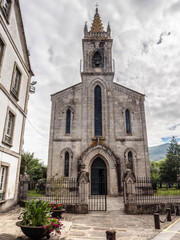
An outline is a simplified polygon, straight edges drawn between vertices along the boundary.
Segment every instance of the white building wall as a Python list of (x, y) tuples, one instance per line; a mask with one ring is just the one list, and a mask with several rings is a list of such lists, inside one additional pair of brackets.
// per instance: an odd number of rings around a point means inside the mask
[(17, 170), (16, 170), (18, 166), (18, 158), (2, 152), (0, 152), (0, 162), (5, 162), (9, 164), (8, 171), (8, 177), (6, 189), (6, 194), (5, 196), (6, 200), (10, 200), (15, 198), (16, 181), (17, 174)]
[[(1, 7), (0, 8), (0, 36), (6, 44), (0, 74), (0, 170), (1, 166), (5, 166), (8, 170), (6, 182), (5, 195), (0, 202), (0, 210), (3, 210), (15, 204), (17, 200), (19, 177), (21, 157), (22, 146), (24, 134), (25, 119), (27, 111), (28, 92), (29, 88), (30, 81), (33, 74), (28, 60), (28, 55), (25, 40), (24, 31), (22, 23), (21, 15), (19, 7), (19, 0), (12, 1), (11, 11), (9, 17), (9, 24), (3, 14)], [(9, 107), (15, 115), (14, 133), (13, 136), (12, 146), (3, 142), (4, 131), (6, 122), (7, 110)], [(11, 87), (14, 65), (16, 62), (17, 66), (21, 73), (21, 79), (18, 100), (11, 94)]]
[(25, 105), (26, 94), (26, 90), (28, 86), (28, 78), (29, 78), (28, 74), (25, 70), (18, 56), (17, 57), (17, 53), (12, 46), (10, 41), (6, 34), (3, 30), (2, 25), (0, 25), (0, 30), (2, 37), (4, 40), (6, 44), (5, 52), (3, 61), (3, 65), (1, 71), (0, 83), (4, 86), (6, 90), (10, 93), (12, 78), (13, 71), (14, 67), (14, 63), (16, 62), (19, 68), (22, 73), (21, 79), (20, 90), (18, 105), (23, 109), (24, 109)]
[[(16, 114), (15, 117), (15, 123), (14, 130), (12, 147), (8, 147), (9, 148), (13, 151), (17, 153), (19, 153), (20, 142), (21, 136), (22, 127), (23, 115), (19, 110), (6, 96), (1, 90), (0, 93), (0, 101), (2, 104), (0, 107), (0, 112), (2, 112), (2, 114), (0, 114), (0, 122), (2, 123), (0, 126), (0, 141), (2, 141), (5, 126), (7, 109), (8, 107)], [(0, 146), (6, 147), (8, 146), (7, 145), (1, 142)]]

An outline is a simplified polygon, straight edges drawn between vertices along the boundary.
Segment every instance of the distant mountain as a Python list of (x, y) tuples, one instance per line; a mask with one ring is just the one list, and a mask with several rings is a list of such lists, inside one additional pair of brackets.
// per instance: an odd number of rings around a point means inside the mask
[(149, 156), (150, 160), (156, 161), (160, 160), (164, 158), (167, 152), (168, 146), (169, 148), (169, 143), (165, 143), (167, 144), (158, 145), (160, 146), (149, 147)]

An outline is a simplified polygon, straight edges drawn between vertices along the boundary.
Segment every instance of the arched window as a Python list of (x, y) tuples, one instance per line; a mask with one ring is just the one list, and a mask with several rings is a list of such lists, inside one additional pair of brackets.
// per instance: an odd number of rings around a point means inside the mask
[(129, 109), (126, 109), (125, 113), (126, 121), (126, 133), (131, 133), (131, 128), (130, 117), (130, 113)]
[(95, 129), (95, 136), (102, 136), (102, 106), (101, 93), (101, 89), (99, 85), (98, 84), (95, 88), (94, 93), (94, 113)]
[(70, 130), (71, 120), (71, 111), (69, 108), (66, 113), (66, 134), (70, 134)]
[(133, 170), (133, 156), (131, 151), (129, 151), (128, 154), (128, 161), (130, 164), (130, 169)]
[(93, 60), (93, 67), (103, 67), (103, 60), (102, 56), (99, 51), (97, 51), (94, 53)]
[(67, 177), (69, 176), (69, 152), (65, 152), (65, 163), (64, 172), (64, 176)]

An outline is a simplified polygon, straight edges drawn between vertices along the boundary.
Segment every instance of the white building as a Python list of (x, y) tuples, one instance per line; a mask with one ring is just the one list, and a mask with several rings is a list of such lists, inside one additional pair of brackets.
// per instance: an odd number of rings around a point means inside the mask
[(5, 209), (15, 204), (17, 200), (19, 176), (24, 133), (25, 124), (31, 77), (33, 74), (30, 65), (27, 46), (24, 32), (22, 18), (20, 9), (19, 0), (0, 0), (0, 210)]
[(48, 167), (47, 177), (60, 176), (78, 178), (82, 164), (85, 165), (85, 170), (90, 180), (90, 186), (89, 193), (94, 194), (104, 194), (115, 195), (122, 194), (123, 190), (123, 176), (129, 163), (136, 177), (150, 177), (150, 166), (148, 150), (145, 115), (144, 102), (145, 98), (144, 95), (114, 82), (114, 62), (112, 58), (112, 50), (113, 40), (111, 37), (111, 29), (109, 23), (105, 32), (97, 7), (90, 31), (85, 23), (84, 36), (82, 40), (83, 56), (81, 76), (82, 82), (56, 93), (51, 96), (52, 104)]

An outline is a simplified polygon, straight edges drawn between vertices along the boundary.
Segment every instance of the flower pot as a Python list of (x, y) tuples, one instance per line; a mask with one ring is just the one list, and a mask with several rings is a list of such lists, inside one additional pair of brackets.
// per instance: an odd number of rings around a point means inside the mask
[(41, 227), (43, 226), (27, 226), (23, 225), (22, 221), (18, 221), (17, 223), (16, 221), (16, 225), (21, 228), (22, 232), (28, 237), (31, 239), (37, 239), (37, 240), (42, 238), (46, 236), (48, 240), (50, 237), (49, 232), (45, 232), (45, 230)]
[(56, 210), (52, 209), (51, 211), (52, 213), (52, 217), (59, 218), (61, 218), (62, 213), (66, 212), (65, 211), (65, 209)]

